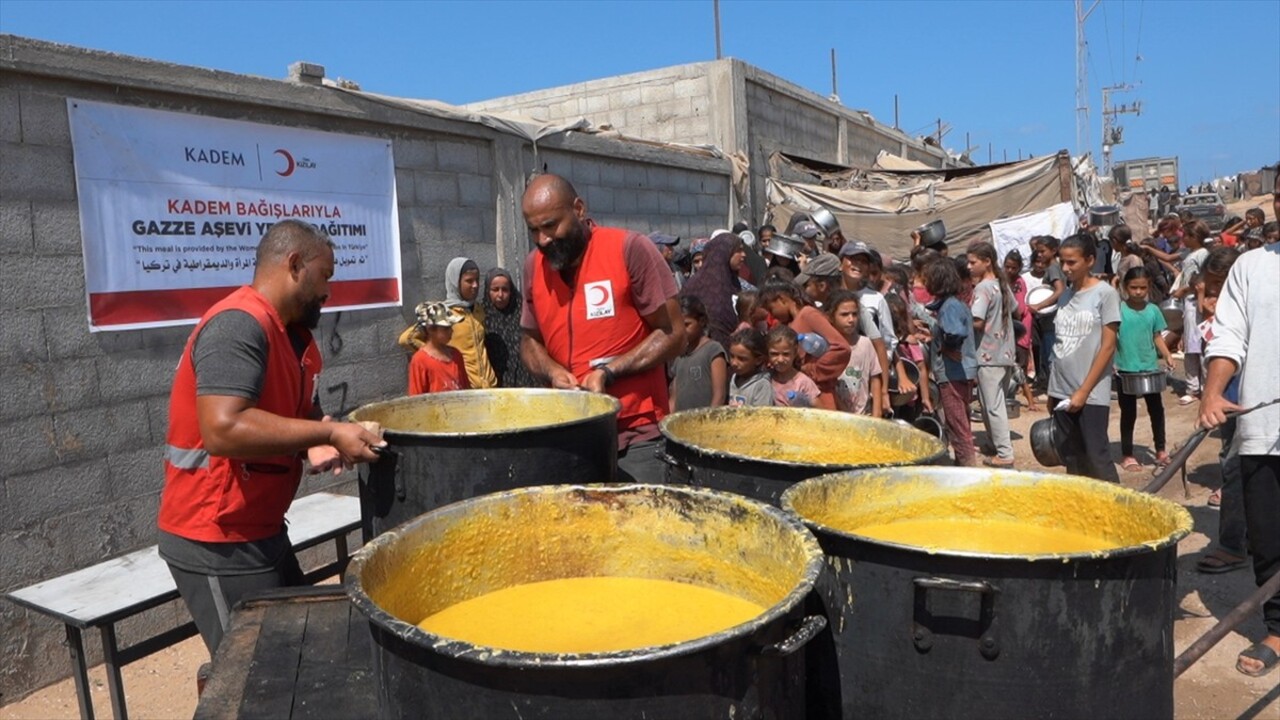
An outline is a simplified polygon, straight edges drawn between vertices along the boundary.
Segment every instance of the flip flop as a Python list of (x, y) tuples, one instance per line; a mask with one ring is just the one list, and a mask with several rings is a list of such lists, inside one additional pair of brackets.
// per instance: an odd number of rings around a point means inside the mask
[(1243, 674), (1252, 677), (1261, 677), (1266, 675), (1280, 663), (1280, 656), (1272, 649), (1260, 640), (1239, 654), (1239, 658), (1246, 658), (1262, 662), (1262, 667), (1255, 671), (1246, 670), (1237, 662), (1236, 669)]
[(994, 468), (1013, 468), (1016, 463), (1012, 460), (1002, 460), (998, 458), (985, 458), (983, 461), (983, 465)]
[(1121, 468), (1126, 471), (1131, 472), (1141, 471), (1144, 467), (1135, 459), (1130, 458), (1121, 465)]
[(1197, 571), (1207, 574), (1219, 574), (1245, 568), (1248, 564), (1248, 559), (1231, 555), (1220, 550), (1216, 550), (1201, 558), (1196, 564)]

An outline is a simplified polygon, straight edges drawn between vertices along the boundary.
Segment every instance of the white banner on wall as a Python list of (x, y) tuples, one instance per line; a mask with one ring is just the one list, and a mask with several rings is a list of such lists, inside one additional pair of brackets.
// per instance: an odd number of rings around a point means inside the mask
[(313, 223), (329, 234), (335, 245), (335, 273), (325, 311), (401, 305), (401, 267), (393, 156), (390, 141), (379, 139), (68, 99), (81, 222), (90, 330), (117, 330), (191, 323), (232, 290), (251, 281), (257, 243), (273, 222), (291, 218)]

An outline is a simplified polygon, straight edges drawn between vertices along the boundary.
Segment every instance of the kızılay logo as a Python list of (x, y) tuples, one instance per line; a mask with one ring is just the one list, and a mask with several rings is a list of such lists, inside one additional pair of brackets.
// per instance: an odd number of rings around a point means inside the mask
[(284, 163), (281, 170), (276, 170), (276, 174), (282, 177), (290, 177), (296, 170), (303, 169), (312, 169), (316, 168), (316, 163), (312, 160), (304, 156), (299, 156), (295, 158), (294, 154), (288, 150), (280, 148), (274, 151), (275, 155), (279, 156), (283, 159)]

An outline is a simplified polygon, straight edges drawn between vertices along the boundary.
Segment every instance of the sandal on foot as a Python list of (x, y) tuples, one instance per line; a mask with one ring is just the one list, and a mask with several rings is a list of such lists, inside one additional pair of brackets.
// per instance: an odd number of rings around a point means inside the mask
[(1220, 508), (1221, 504), (1221, 490), (1216, 490), (1212, 492), (1207, 500), (1207, 506), (1213, 508)]
[(984, 466), (996, 468), (1013, 468), (1015, 464), (1014, 459), (1002, 459), (997, 457), (995, 458), (987, 458), (982, 461)]
[[(1280, 664), (1280, 655), (1261, 640), (1240, 653), (1236, 668), (1241, 673), (1251, 677), (1263, 677)], [(1248, 658), (1262, 663), (1262, 667), (1255, 670), (1247, 670), (1241, 665), (1239, 660)]]
[(1143, 466), (1134, 458), (1129, 457), (1124, 460), (1121, 465), (1122, 469), (1129, 472), (1134, 472), (1142, 470)]
[(1170, 461), (1170, 457), (1167, 452), (1162, 451), (1155, 457), (1154, 463), (1157, 469), (1162, 469), (1168, 466)]
[(1248, 564), (1247, 558), (1239, 557), (1221, 550), (1216, 550), (1201, 558), (1196, 564), (1197, 571), (1208, 574), (1219, 574), (1245, 568)]

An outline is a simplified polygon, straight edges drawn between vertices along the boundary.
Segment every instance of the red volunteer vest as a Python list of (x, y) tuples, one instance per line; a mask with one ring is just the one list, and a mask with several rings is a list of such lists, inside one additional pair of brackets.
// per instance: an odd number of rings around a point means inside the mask
[(178, 364), (171, 391), (165, 464), (165, 479), (158, 519), (158, 528), (188, 539), (207, 542), (239, 542), (265, 539), (282, 531), (285, 514), (300, 484), (302, 465), (300, 454), (242, 460), (207, 454), (200, 432), (196, 409), (196, 379), (191, 355), (194, 342), (206, 322), (218, 312), (231, 309), (246, 311), (264, 328), (268, 342), (267, 364), (257, 408), (288, 418), (307, 418), (312, 415), (314, 383), (322, 367), (322, 358), (309, 333), (301, 362), (294, 351), (287, 331), (276, 311), (262, 295), (247, 285), (231, 293), (207, 312), (191, 334)]
[[(565, 367), (580, 381), (592, 370), (591, 361), (613, 358), (628, 352), (648, 336), (651, 330), (633, 303), (631, 282), (624, 256), (624, 242), (629, 232), (616, 228), (593, 227), (572, 287), (535, 250), (534, 273), (530, 280), (534, 315), (550, 357)], [(618, 430), (627, 430), (658, 422), (667, 413), (668, 397), (664, 367), (660, 365), (642, 373), (620, 377), (605, 390), (622, 402), (618, 421)]]

